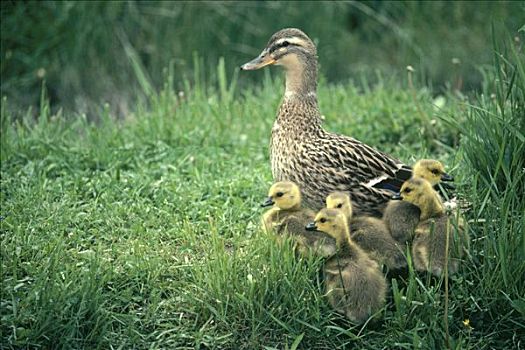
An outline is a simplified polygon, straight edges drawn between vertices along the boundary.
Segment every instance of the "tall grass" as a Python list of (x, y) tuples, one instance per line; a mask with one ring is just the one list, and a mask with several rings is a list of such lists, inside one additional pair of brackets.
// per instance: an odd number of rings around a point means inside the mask
[[(15, 118), (3, 100), (1, 112), (1, 279), (1, 347), (84, 348), (337, 348), (409, 348), (440, 349), (445, 347), (443, 281), (410, 269), (407, 276), (389, 277), (392, 292), (378, 322), (359, 328), (331, 311), (322, 295), (322, 281), (318, 274), (321, 260), (295, 258), (289, 243), (280, 245), (259, 230), (260, 204), (271, 180), (268, 164), (268, 137), (282, 91), (282, 81), (266, 74), (261, 85), (238, 92), (238, 78), (229, 80), (225, 61), (217, 63), (218, 84), (201, 79), (201, 63), (196, 64), (195, 76), (182, 82), (182, 93), (172, 88), (170, 70), (165, 88), (158, 94), (154, 92), (126, 120), (115, 120), (106, 106), (95, 124), (83, 116), (53, 113), (44, 93), (36, 120), (30, 111), (22, 118)], [(416, 94), (401, 82), (379, 76), (375, 85), (362, 90), (351, 84), (331, 85), (321, 81), (319, 98), (327, 129), (355, 136), (410, 163), (418, 158), (431, 156), (443, 160), (458, 179), (458, 192), (472, 203), (468, 216), (472, 241), (471, 251), (459, 273), (450, 280), (449, 316), (451, 347), (457, 349), (517, 348), (523, 331), (524, 250), (523, 185), (523, 65), (519, 56), (499, 50), (493, 71), (486, 74), (486, 92), (477, 100), (456, 99), (454, 94), (443, 96), (438, 109), (431, 89), (414, 87)], [(425, 122), (433, 126), (437, 140), (420, 128)]]
[[(465, 307), (473, 321), (474, 327), (480, 329), (474, 335), (489, 331), (494, 322), (503, 323), (500, 332), (510, 338), (514, 338), (525, 329), (525, 281), (522, 277), (525, 273), (525, 175), (525, 86), (524, 58), (521, 47), (516, 47), (511, 42), (495, 43), (494, 68), (488, 74), (491, 78), (486, 85), (484, 93), (472, 104), (468, 106), (466, 118), (461, 123), (451, 118), (446, 119), (461, 132), (461, 149), (469, 182), (465, 182), (472, 205), (471, 215), (475, 242), (472, 252), (474, 266), (471, 270), (472, 278), (477, 281), (478, 288), (477, 293)], [(501, 322), (501, 314), (509, 318), (508, 322)], [(490, 346), (499, 346), (498, 342)]]

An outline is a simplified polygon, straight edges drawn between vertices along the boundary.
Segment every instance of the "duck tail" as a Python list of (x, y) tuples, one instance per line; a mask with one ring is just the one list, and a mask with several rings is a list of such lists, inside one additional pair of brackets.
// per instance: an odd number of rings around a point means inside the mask
[(394, 171), (393, 176), (390, 176), (385, 174), (370, 181), (365, 186), (372, 187), (378, 189), (388, 190), (394, 192), (399, 192), (403, 183), (407, 180), (411, 178), (412, 174), (412, 168), (408, 166), (403, 164), (399, 164), (398, 170)]

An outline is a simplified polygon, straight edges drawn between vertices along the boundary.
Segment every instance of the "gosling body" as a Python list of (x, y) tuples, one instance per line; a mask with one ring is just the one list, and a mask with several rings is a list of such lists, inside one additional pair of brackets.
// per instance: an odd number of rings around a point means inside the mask
[(387, 205), (383, 214), (383, 221), (388, 230), (395, 241), (401, 244), (406, 244), (412, 241), (418, 224), (419, 224), (421, 211), (416, 205), (403, 201), (390, 201)]

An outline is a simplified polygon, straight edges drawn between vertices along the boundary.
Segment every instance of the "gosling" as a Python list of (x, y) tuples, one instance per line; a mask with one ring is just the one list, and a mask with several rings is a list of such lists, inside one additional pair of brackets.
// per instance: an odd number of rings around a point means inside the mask
[(387, 266), (389, 270), (393, 270), (400, 269), (407, 266), (406, 260), (401, 247), (391, 235), (383, 221), (377, 218), (364, 216), (353, 217), (352, 203), (348, 194), (343, 192), (335, 192), (326, 197), (326, 206), (330, 209), (340, 209), (346, 217), (350, 230), (352, 240), (375, 260)]
[[(468, 238), (462, 224), (459, 220), (454, 224), (446, 214), (443, 205), (437, 193), (433, 188), (430, 182), (421, 178), (412, 178), (403, 184), (399, 195), (402, 200), (416, 205), (421, 211), (420, 218), (420, 222), (416, 228), (412, 249), (412, 255), (415, 269), (419, 271), (428, 271), (437, 276), (441, 276), (445, 267), (445, 261), (448, 253), (448, 269), (450, 276), (458, 271), (460, 258), (462, 257), (462, 253), (463, 247), (468, 246)], [(454, 233), (457, 229), (460, 239), (458, 243), (454, 239)], [(447, 231), (449, 242), (449, 251), (446, 250), (446, 243)]]
[[(420, 221), (421, 210), (415, 205), (406, 201), (393, 200), (388, 202), (383, 214), (383, 220), (393, 238), (398, 242), (405, 245), (413, 239), (415, 230)], [(423, 159), (416, 162), (413, 167), (413, 177), (417, 177), (425, 179), (433, 186), (438, 186), (443, 181), (453, 181), (453, 177), (445, 172), (443, 164), (437, 160), (429, 159)], [(395, 197), (392, 199), (400, 199)]]
[(325, 293), (331, 306), (338, 312), (344, 315), (353, 322), (360, 324), (366, 321), (371, 315), (379, 310), (385, 304), (386, 280), (380, 270), (379, 265), (373, 260), (356, 244), (351, 239), (347, 221), (345, 216), (340, 210), (332, 209), (322, 209), (316, 216), (314, 220), (305, 227), (309, 230), (325, 232), (336, 239), (337, 253), (326, 261), (324, 268), (325, 284)]
[(284, 181), (273, 184), (269, 190), (268, 197), (262, 205), (263, 207), (274, 206), (264, 214), (262, 220), (262, 224), (263, 228), (266, 232), (273, 231), (281, 236), (287, 234), (294, 238), (296, 245), (296, 249), (300, 254), (304, 256), (312, 252), (323, 257), (328, 257), (335, 254), (336, 248), (335, 239), (327, 235), (320, 232), (312, 232), (305, 229), (305, 225), (314, 219), (315, 214), (312, 210), (301, 207), (301, 195), (299, 187), (293, 182)]

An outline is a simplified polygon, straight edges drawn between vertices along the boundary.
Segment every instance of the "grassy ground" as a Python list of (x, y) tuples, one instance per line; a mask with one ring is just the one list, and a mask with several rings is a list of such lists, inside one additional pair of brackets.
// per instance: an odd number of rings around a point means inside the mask
[[(277, 348), (332, 349), (336, 347), (444, 349), (445, 345), (443, 281), (410, 271), (407, 277), (390, 279), (392, 293), (378, 323), (358, 328), (332, 312), (322, 296), (319, 260), (296, 260), (289, 246), (280, 249), (271, 237), (263, 235), (258, 226), (261, 213), (259, 206), (271, 182), (267, 149), (270, 129), (282, 92), (282, 81), (267, 74), (259, 88), (236, 94), (236, 84), (220, 79), (218, 87), (188, 86), (182, 94), (166, 88), (124, 121), (116, 121), (106, 112), (95, 124), (75, 115), (50, 115), (44, 98), (37, 121), (29, 116), (15, 121), (2, 101), (1, 130), (1, 255), (2, 259), (1, 348), (88, 348)], [(484, 98), (466, 100), (451, 93), (435, 99), (427, 88), (414, 90), (393, 80), (381, 79), (373, 88), (358, 90), (355, 84), (320, 85), (320, 101), (327, 129), (355, 136), (410, 163), (424, 156), (440, 158), (457, 178), (458, 192), (473, 203), (467, 219), (485, 219), (470, 224), (471, 255), (451, 282), (449, 301), (450, 347), (460, 349), (523, 348), (525, 304), (525, 224), (524, 173), (525, 135), (524, 108), (525, 75), (519, 61), (514, 66), (500, 61), (499, 76), (488, 74)]]

